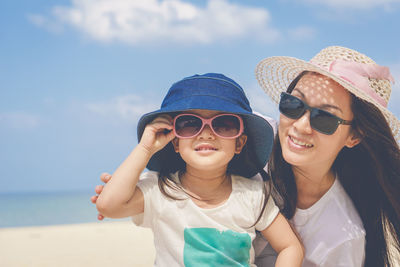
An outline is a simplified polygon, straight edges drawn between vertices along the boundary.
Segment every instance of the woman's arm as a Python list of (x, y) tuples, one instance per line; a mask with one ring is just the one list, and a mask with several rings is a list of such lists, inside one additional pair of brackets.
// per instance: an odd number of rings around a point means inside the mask
[(137, 190), (136, 186), (140, 176), (152, 156), (170, 142), (175, 137), (172, 131), (166, 133), (165, 130), (172, 130), (171, 118), (164, 115), (156, 118), (153, 122), (147, 125), (145, 129), (139, 144), (133, 150), (130, 154), (118, 168), (100, 193), (96, 201), (96, 206), (99, 212), (106, 217), (117, 218), (132, 216), (143, 212), (144, 208), (144, 200), (142, 190)]
[(278, 214), (274, 220), (265, 230), (261, 231), (264, 237), (268, 240), (272, 247), (278, 254), (275, 266), (296, 266), (301, 267), (304, 255), (304, 249), (302, 245), (288, 222), (282, 214), (278, 213)]

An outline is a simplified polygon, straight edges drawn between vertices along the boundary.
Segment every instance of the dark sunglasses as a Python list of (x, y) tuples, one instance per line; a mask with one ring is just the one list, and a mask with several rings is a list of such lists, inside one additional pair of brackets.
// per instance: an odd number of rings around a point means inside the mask
[(324, 110), (308, 106), (305, 102), (298, 98), (292, 95), (282, 91), (279, 105), (279, 109), (282, 114), (289, 118), (293, 119), (297, 119), (303, 116), (303, 115), (308, 109), (310, 112), (310, 123), (311, 127), (317, 131), (327, 135), (330, 135), (334, 133), (340, 124), (351, 125), (352, 121), (344, 120)]
[(211, 118), (206, 119), (194, 114), (180, 114), (174, 118), (173, 128), (174, 134), (179, 138), (192, 138), (198, 135), (203, 129), (205, 125), (209, 125), (213, 133), (221, 138), (230, 139), (236, 138), (240, 136), (243, 132), (243, 121), (241, 117), (235, 114), (219, 114)]

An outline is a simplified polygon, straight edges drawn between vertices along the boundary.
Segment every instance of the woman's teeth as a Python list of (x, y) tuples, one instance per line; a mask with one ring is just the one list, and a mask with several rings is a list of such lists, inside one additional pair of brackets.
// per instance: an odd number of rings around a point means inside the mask
[(292, 137), (289, 138), (294, 142), (292, 143), (296, 143), (294, 144), (307, 147), (311, 147), (314, 145), (301, 141), (296, 139)]

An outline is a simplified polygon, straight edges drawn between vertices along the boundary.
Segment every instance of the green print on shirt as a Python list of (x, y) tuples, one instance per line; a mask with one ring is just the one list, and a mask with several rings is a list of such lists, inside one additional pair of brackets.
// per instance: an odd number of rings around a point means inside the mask
[(184, 263), (186, 267), (211, 266), (249, 266), (250, 257), (251, 239), (247, 233), (238, 233), (231, 230), (224, 231), (220, 231), (214, 228), (188, 228), (184, 230), (184, 238), (185, 242), (184, 249)]

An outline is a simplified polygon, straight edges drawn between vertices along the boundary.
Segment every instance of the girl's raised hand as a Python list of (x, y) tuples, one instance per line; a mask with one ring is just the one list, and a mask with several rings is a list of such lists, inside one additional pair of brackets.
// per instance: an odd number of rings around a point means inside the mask
[(145, 128), (139, 144), (145, 148), (152, 155), (160, 150), (167, 145), (170, 141), (174, 139), (175, 136), (173, 132), (173, 121), (172, 117), (166, 114), (164, 114), (155, 118), (151, 123), (147, 124)]

